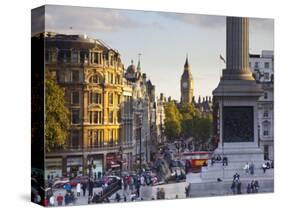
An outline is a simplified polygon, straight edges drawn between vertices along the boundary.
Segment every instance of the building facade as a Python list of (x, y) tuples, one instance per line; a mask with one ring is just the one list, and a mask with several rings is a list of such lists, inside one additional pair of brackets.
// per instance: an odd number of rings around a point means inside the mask
[(274, 160), (274, 56), (273, 51), (262, 51), (261, 55), (255, 54), (250, 54), (250, 67), (254, 75), (257, 82), (261, 87), (264, 93), (259, 99), (258, 104), (258, 120), (259, 138), (260, 146), (264, 153), (264, 160)]
[[(126, 142), (124, 146), (121, 138), (122, 132), (121, 127), (123, 123), (121, 115), (121, 102), (125, 91), (123, 89), (123, 77), (124, 69), (118, 52), (99, 40), (95, 39), (91, 39), (84, 35), (47, 34), (45, 38), (46, 44), (46, 68), (56, 74), (58, 85), (65, 89), (65, 96), (68, 108), (71, 114), (71, 127), (69, 133), (69, 137), (66, 143), (66, 148), (62, 149), (55, 149), (46, 155), (46, 170), (53, 174), (68, 176), (72, 176), (88, 174), (90, 170), (98, 177), (104, 172), (119, 166), (123, 153), (129, 154), (128, 152), (132, 147), (132, 142)], [(89, 167), (94, 164), (94, 171)]]

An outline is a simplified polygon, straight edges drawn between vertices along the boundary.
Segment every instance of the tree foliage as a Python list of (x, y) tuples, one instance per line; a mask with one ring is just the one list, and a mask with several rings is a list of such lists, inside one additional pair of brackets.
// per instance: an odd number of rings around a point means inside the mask
[(70, 114), (68, 109), (65, 105), (65, 97), (64, 99), (65, 94), (64, 89), (58, 86), (54, 77), (51, 72), (47, 70), (45, 76), (45, 146), (47, 151), (51, 151), (54, 148), (60, 147), (64, 147), (67, 138), (70, 125)]
[(178, 138), (180, 136), (181, 130), (181, 118), (182, 118), (180, 113), (174, 102), (168, 102), (165, 106), (165, 133), (166, 135), (169, 140)]
[(186, 139), (192, 137), (196, 146), (203, 146), (207, 142), (211, 135), (212, 127), (212, 114), (204, 114), (192, 104), (188, 104), (184, 103), (178, 106), (178, 109), (174, 102), (167, 102), (165, 109), (166, 116), (165, 125), (165, 132), (169, 140), (176, 139), (180, 137)]

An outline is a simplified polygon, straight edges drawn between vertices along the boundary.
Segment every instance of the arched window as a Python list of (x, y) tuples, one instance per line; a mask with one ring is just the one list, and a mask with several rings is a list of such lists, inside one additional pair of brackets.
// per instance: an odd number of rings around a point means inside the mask
[(100, 76), (97, 74), (95, 74), (89, 78), (89, 82), (92, 83), (97, 83), (98, 84), (102, 82), (100, 81), (102, 81)]

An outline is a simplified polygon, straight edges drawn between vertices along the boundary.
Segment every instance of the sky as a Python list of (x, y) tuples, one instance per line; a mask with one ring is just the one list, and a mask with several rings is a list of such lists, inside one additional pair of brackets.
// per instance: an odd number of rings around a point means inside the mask
[[(148, 77), (156, 87), (156, 94), (164, 93), (166, 97), (170, 96), (174, 99), (180, 100), (180, 78), (182, 74), (187, 53), (188, 58), (194, 80), (194, 94), (197, 100), (199, 96), (211, 96), (213, 91), (218, 85), (222, 70), (225, 66), (223, 62), (219, 58), (220, 53), (225, 59), (226, 37), (226, 20), (225, 16), (215, 16), (191, 14), (179, 13), (108, 9), (84, 7), (59, 6), (47, 5), (45, 11), (45, 31), (49, 31), (70, 34), (85, 34), (92, 38), (100, 39), (118, 51), (121, 55), (122, 61), (126, 69), (131, 64), (132, 59), (136, 65), (138, 61), (138, 54), (141, 53), (141, 64), (142, 72), (146, 73)], [(250, 18), (250, 53), (260, 54), (262, 50), (274, 50), (274, 23), (273, 19)]]

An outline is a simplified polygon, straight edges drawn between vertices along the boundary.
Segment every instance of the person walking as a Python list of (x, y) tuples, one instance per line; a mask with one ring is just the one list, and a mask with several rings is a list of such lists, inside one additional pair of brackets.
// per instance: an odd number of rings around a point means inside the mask
[(254, 175), (254, 163), (252, 161), (249, 167), (250, 173), (252, 175)]
[(84, 196), (85, 198), (86, 193), (87, 185), (84, 181), (82, 184), (83, 197)]
[(262, 165), (263, 173), (265, 174), (266, 173), (267, 165), (268, 164), (264, 163)]
[(247, 162), (244, 167), (245, 172), (248, 176), (249, 172), (249, 167), (250, 167), (248, 162)]
[(49, 199), (49, 206), (54, 206), (55, 204), (55, 198), (53, 194)]
[(58, 197), (57, 195), (57, 200), (58, 206), (62, 206), (63, 202), (63, 198), (64, 199), (61, 193), (59, 193)]
[(80, 197), (81, 188), (81, 184), (78, 182), (76, 186), (76, 191), (77, 197)]

